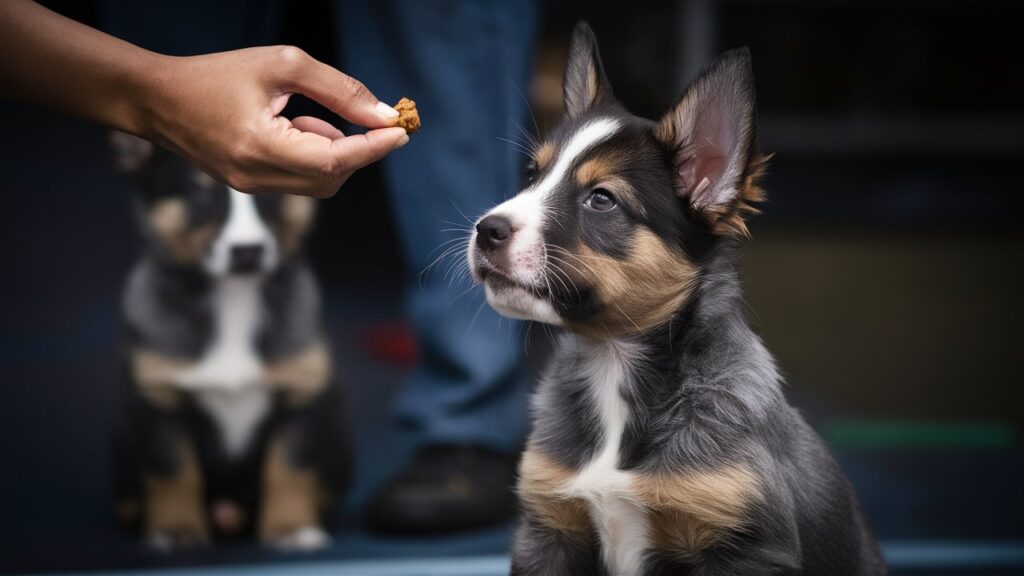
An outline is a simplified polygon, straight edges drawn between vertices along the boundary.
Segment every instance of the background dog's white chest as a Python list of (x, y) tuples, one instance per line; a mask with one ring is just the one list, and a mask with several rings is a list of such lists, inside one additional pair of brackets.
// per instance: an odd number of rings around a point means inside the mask
[(214, 338), (201, 360), (192, 368), (181, 374), (178, 379), (179, 386), (193, 392), (198, 402), (215, 421), (221, 434), (223, 446), (229, 455), (238, 455), (246, 448), (256, 428), (271, 406), (270, 390), (267, 385), (265, 367), (255, 350), (255, 340), (260, 324), (262, 305), (260, 294), (261, 282), (257, 277), (228, 277), (219, 280), (213, 294), (214, 326)]
[(582, 368), (590, 384), (602, 429), (602, 445), (593, 458), (564, 489), (564, 496), (584, 499), (588, 503), (589, 513), (600, 538), (603, 561), (611, 574), (626, 576), (640, 573), (645, 553), (648, 548), (648, 519), (644, 508), (638, 504), (634, 496), (632, 474), (617, 467), (622, 436), (628, 419), (628, 411), (621, 393), (621, 386), (628, 386), (631, 356), (635, 351), (616, 343), (603, 343), (588, 352)]

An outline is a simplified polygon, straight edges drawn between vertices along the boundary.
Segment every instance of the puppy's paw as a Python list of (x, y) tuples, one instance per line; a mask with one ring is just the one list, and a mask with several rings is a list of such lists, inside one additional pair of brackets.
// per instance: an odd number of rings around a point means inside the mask
[(281, 552), (307, 552), (324, 549), (330, 545), (331, 537), (318, 526), (305, 526), (284, 534), (268, 539), (265, 544)]
[(147, 547), (158, 552), (167, 553), (204, 547), (209, 544), (209, 538), (205, 530), (198, 529), (179, 528), (175, 529), (156, 529), (149, 532), (145, 540)]

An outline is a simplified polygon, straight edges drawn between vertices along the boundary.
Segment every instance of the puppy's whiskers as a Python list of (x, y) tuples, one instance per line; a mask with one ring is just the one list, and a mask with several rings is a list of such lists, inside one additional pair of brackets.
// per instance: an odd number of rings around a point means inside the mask
[(417, 281), (421, 289), (424, 287), (424, 280), (431, 271), (447, 260), (447, 265), (444, 277), (446, 279), (453, 268), (457, 265), (461, 265), (463, 258), (453, 258), (465, 255), (472, 235), (472, 229), (456, 228), (452, 229), (446, 229), (445, 232), (457, 232), (462, 234), (461, 236), (447, 240), (438, 245), (428, 256), (428, 257), (440, 251), (439, 255), (417, 274)]
[(502, 137), (497, 137), (498, 140), (509, 144), (512, 149), (528, 157), (532, 158), (534, 153), (532, 149), (526, 145), (518, 141)]
[[(523, 102), (530, 116), (534, 129), (534, 134), (539, 136), (541, 132), (539, 128), (535, 114), (529, 99), (518, 84), (509, 77), (509, 82), (516, 91)], [(536, 138), (529, 134), (526, 130), (522, 128), (517, 121), (513, 119), (512, 121), (527, 137), (532, 139), (535, 143), (537, 142)]]

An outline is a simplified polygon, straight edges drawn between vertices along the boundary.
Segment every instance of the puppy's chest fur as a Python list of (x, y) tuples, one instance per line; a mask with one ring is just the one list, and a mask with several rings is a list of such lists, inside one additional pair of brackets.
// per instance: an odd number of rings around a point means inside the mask
[[(555, 370), (563, 378), (571, 376), (584, 392), (583, 406), (569, 417), (562, 409), (544, 410), (566, 381), (546, 380), (535, 399), (537, 416), (536, 431), (521, 463), (518, 491), (525, 507), (546, 526), (585, 540), (596, 539), (602, 560), (610, 575), (640, 574), (650, 554), (662, 554), (688, 561), (744, 524), (750, 508), (761, 498), (759, 479), (747, 465), (727, 463), (706, 467), (680, 462), (670, 471), (622, 467), (623, 438), (635, 419), (647, 416), (632, 409), (626, 399), (635, 393), (644, 353), (640, 345), (614, 341), (597, 342), (569, 337), (561, 344), (574, 350), (571, 371)], [(553, 449), (554, 444), (567, 440), (558, 436), (560, 430), (588, 428), (566, 419), (590, 419), (592, 454), (577, 465), (565, 465), (564, 448)], [(555, 359), (565, 361), (568, 354)]]
[(622, 394), (631, 384), (635, 363), (642, 353), (636, 346), (630, 344), (608, 343), (583, 347), (577, 368), (579, 375), (588, 387), (600, 432), (601, 441), (591, 460), (557, 491), (555, 496), (583, 501), (602, 544), (603, 561), (613, 574), (629, 574), (637, 572), (642, 562), (644, 552), (648, 547), (648, 518), (636, 491), (634, 473), (619, 468), (619, 455), (624, 431), (630, 416)]
[[(208, 292), (202, 296), (209, 314), (210, 332), (198, 357), (184, 357), (164, 352), (150, 340), (144, 338), (136, 344), (131, 357), (134, 383), (145, 398), (158, 406), (174, 409), (181, 404), (180, 396), (189, 396), (216, 426), (224, 452), (230, 457), (241, 456), (248, 447), (255, 431), (271, 410), (273, 402), (270, 380), (272, 370), (258, 352), (256, 343), (266, 315), (263, 294), (264, 280), (258, 276), (219, 278), (211, 284)], [(129, 319), (144, 329), (143, 334), (173, 333), (173, 327), (181, 324), (181, 317), (156, 304), (160, 298), (129, 298)], [(144, 281), (129, 288), (130, 295), (152, 294)], [(197, 334), (187, 333), (191, 338), (198, 338)]]
[(178, 385), (184, 389), (192, 391), (197, 402), (218, 425), (225, 452), (236, 455), (244, 451), (255, 429), (271, 408), (271, 394), (266, 381), (267, 373), (265, 364), (256, 352), (255, 344), (263, 313), (263, 305), (260, 291), (262, 284), (258, 278), (226, 278), (218, 281), (211, 295), (214, 320), (214, 337), (198, 363), (181, 373), (177, 379)]

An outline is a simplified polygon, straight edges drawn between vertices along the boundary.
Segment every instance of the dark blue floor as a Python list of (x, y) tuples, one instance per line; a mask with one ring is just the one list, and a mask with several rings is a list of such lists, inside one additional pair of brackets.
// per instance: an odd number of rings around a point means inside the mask
[[(110, 573), (125, 576), (218, 576), (240, 573), (263, 576), (301, 576), (327, 574), (343, 576), (503, 576), (509, 572), (509, 559), (504, 555), (481, 556), (453, 556), (446, 557), (423, 557), (382, 560), (334, 560), (308, 559), (301, 562), (288, 562), (272, 561), (261, 564), (247, 564), (243, 566), (126, 571)], [(883, 543), (883, 548), (894, 574), (917, 575), (974, 576), (978, 575), (1007, 576), (1019, 574), (1021, 564), (1024, 560), (1024, 546), (993, 543), (930, 542), (901, 542)]]
[[(402, 369), (371, 360), (358, 345), (357, 337), (368, 325), (401, 319), (400, 281), (392, 241), (385, 234), (343, 265), (332, 265), (332, 242), (348, 242), (343, 231), (319, 232), (312, 250), (325, 282), (327, 321), (353, 403), (359, 451), (357, 483), (348, 501), (341, 507), (335, 547), (310, 557), (286, 557), (248, 546), (170, 557), (148, 553), (114, 526), (107, 470), (107, 427), (115, 370), (120, 285), (133, 257), (135, 242), (125, 183), (110, 169), (103, 131), (83, 123), (11, 104), (0, 103), (4, 140), (0, 153), (0, 261), (3, 270), (0, 290), (0, 464), (0, 573), (125, 569), (147, 567), (305, 562), (302, 568), (288, 563), (279, 573), (318, 573), (319, 568), (357, 567), (348, 573), (396, 573), (341, 562), (367, 559), (485, 557), (481, 575), (501, 564), (508, 540), (507, 528), (437, 539), (395, 539), (370, 536), (360, 529), (359, 509), (376, 485), (400, 468), (412, 449), (411, 439), (399, 433), (389, 415), (390, 400), (401, 382)], [(1011, 446), (979, 450), (841, 450), (840, 456), (893, 560), (905, 567), (903, 573), (1024, 573), (1019, 544), (1024, 538), (1024, 461), (1017, 442)], [(360, 195), (346, 204), (334, 201), (326, 210), (361, 208), (385, 230), (389, 224), (385, 205)], [(959, 569), (949, 572), (926, 560), (942, 559), (942, 553), (958, 555)], [(820, 411), (811, 399), (797, 399), (813, 418)], [(533, 338), (542, 356), (542, 331)]]

